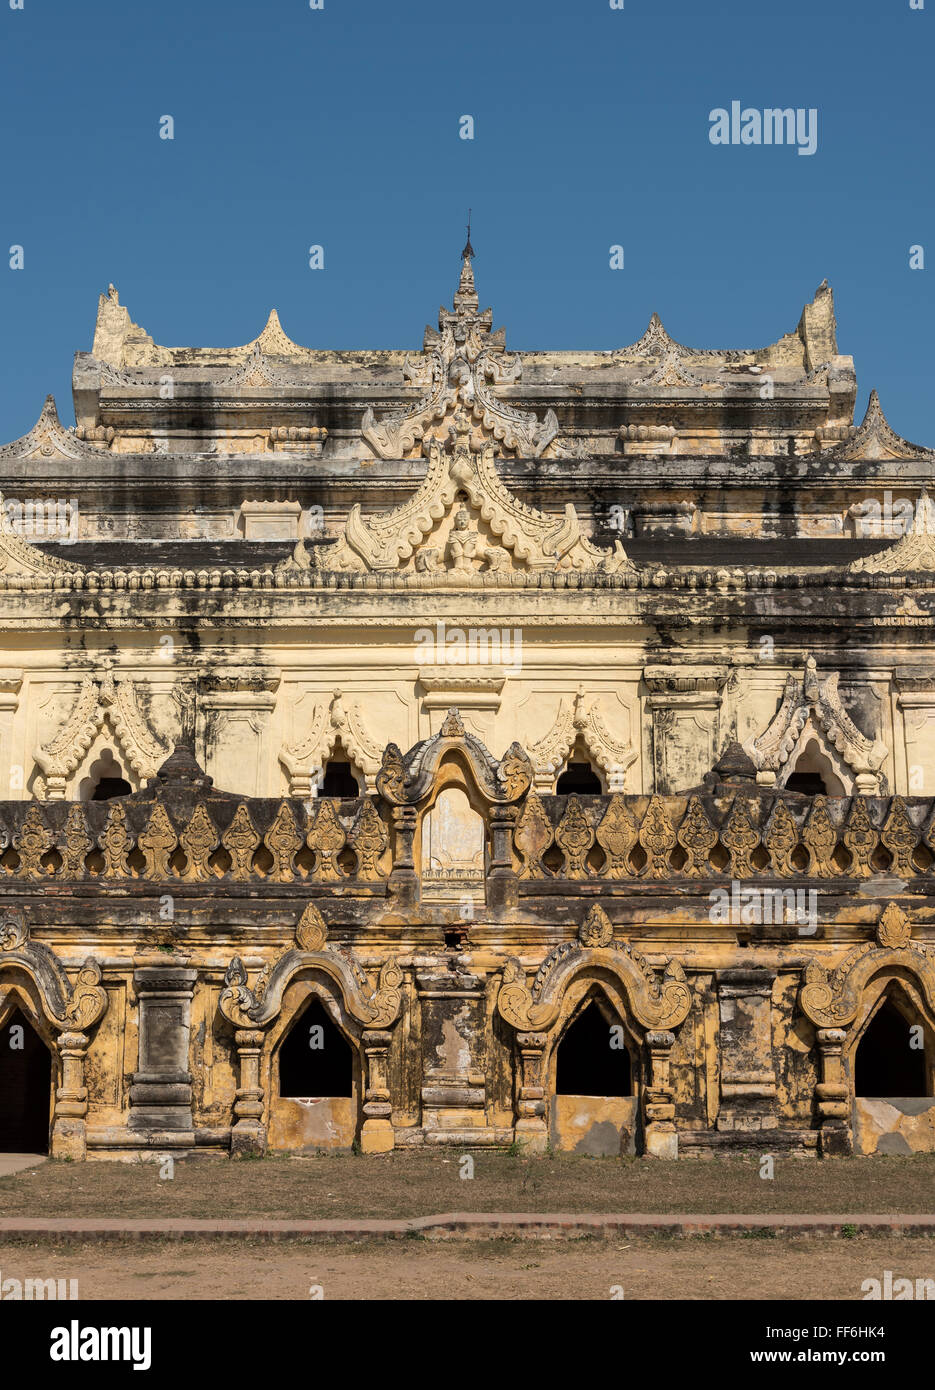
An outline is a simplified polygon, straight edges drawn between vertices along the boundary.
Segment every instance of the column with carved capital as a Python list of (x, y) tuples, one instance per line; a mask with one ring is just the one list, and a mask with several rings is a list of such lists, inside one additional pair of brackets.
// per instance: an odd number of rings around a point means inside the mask
[(546, 1034), (533, 1032), (519, 1032), (516, 1036), (520, 1055), (521, 1071), (521, 1081), (517, 1101), (517, 1121), (515, 1127), (515, 1138), (522, 1143), (526, 1152), (544, 1152), (548, 1145), (548, 1130), (545, 1116), (546, 1110), (543, 1075)]
[(648, 1157), (678, 1158), (678, 1137), (674, 1121), (675, 1117), (674, 1093), (670, 1073), (671, 1051), (675, 1041), (674, 1033), (663, 1030), (649, 1030), (645, 1036), (649, 1067), (649, 1085), (643, 1089), (643, 1101), (645, 1152)]
[(267, 1145), (266, 1129), (262, 1122), (263, 1106), (263, 1090), (260, 1080), (260, 1060), (264, 1037), (263, 1031), (258, 1029), (237, 1029), (234, 1036), (237, 1049), (240, 1073), (240, 1085), (236, 1091), (234, 1109), (235, 1123), (232, 1129), (230, 1150), (232, 1156), (259, 1156), (265, 1153)]
[(391, 1151), (395, 1144), (395, 1135), (391, 1119), (390, 1094), (388, 1084), (388, 1056), (392, 1035), (390, 1031), (378, 1029), (365, 1029), (361, 1037), (365, 1066), (365, 1095), (363, 1109), (365, 1117), (361, 1132), (361, 1150), (366, 1153), (383, 1153)]
[(56, 1089), (54, 1115), (51, 1139), (51, 1156), (57, 1159), (85, 1160), (86, 1155), (86, 1118), (88, 1110), (88, 1094), (85, 1084), (85, 1060), (90, 1038), (82, 1032), (62, 1032), (57, 1039), (57, 1049), (61, 1064), (61, 1085)]
[(821, 1060), (821, 1080), (816, 1087), (817, 1112), (820, 1125), (819, 1145), (823, 1156), (850, 1155), (853, 1151), (853, 1142), (848, 1120), (848, 1087), (844, 1076), (843, 1059), (843, 1045), (846, 1038), (845, 1029), (819, 1029), (816, 1034)]

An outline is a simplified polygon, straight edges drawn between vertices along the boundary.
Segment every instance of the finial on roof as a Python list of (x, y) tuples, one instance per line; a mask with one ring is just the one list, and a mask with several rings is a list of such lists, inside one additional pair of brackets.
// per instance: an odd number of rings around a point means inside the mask
[(470, 208), (467, 226), (467, 240), (462, 255), (462, 264), (458, 289), (454, 296), (453, 303), (455, 313), (460, 316), (467, 315), (476, 315), (479, 307), (479, 301), (476, 293), (471, 260), (474, 254), (470, 239)]
[(466, 230), (467, 234), (465, 246), (461, 254), (464, 261), (474, 257), (475, 253), (472, 246), (470, 238), (471, 230), (471, 210), (469, 207)]

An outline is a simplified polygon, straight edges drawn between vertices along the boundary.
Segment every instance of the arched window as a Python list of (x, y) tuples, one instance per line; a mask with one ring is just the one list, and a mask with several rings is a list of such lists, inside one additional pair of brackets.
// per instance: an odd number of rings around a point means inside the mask
[(558, 1045), (556, 1060), (556, 1095), (629, 1096), (633, 1094), (633, 1081), (630, 1055), (623, 1038), (622, 1026), (608, 1023), (596, 1001), (592, 1000), (567, 1028)]
[(104, 747), (100, 756), (89, 769), (88, 776), (82, 780), (79, 789), (80, 800), (102, 801), (130, 795), (133, 789), (130, 783), (123, 775), (123, 770), (115, 758), (112, 750)]
[(284, 1098), (318, 1099), (353, 1096), (353, 1054), (348, 1042), (327, 1013), (319, 1000), (315, 997), (294, 1022), (279, 1051), (279, 1095)]
[(331, 759), (325, 764), (324, 776), (320, 790), (320, 795), (328, 797), (349, 798), (356, 798), (360, 796), (360, 788), (352, 772), (349, 761), (339, 759)]
[(599, 778), (589, 762), (569, 762), (563, 772), (558, 779), (556, 786), (556, 793), (566, 795), (600, 795), (603, 789)]
[(924, 1097), (929, 1094), (925, 1048), (921, 1031), (912, 1024), (891, 998), (886, 998), (866, 1029), (857, 1047), (854, 1072), (855, 1095), (862, 1097)]
[(21, 1009), (16, 1009), (0, 1029), (0, 1152), (47, 1153), (49, 1148), (52, 1060), (49, 1050)]
[(840, 779), (836, 774), (830, 758), (823, 753), (816, 739), (812, 738), (808, 742), (796, 760), (793, 770), (787, 775), (784, 784), (786, 790), (812, 796), (821, 795), (838, 797), (846, 795), (846, 790)]

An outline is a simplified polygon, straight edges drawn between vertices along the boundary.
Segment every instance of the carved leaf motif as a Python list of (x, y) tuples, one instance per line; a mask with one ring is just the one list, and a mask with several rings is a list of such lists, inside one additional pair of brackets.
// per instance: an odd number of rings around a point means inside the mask
[(514, 1027), (521, 1030), (529, 1026), (529, 1010), (533, 1003), (533, 998), (526, 984), (525, 974), (519, 961), (515, 958), (509, 958), (504, 965), (502, 981), (497, 1000), (498, 1008), (503, 1018)]
[(648, 856), (643, 871), (644, 876), (655, 878), (665, 878), (670, 871), (668, 857), (676, 842), (676, 833), (671, 823), (666, 807), (659, 796), (653, 795), (650, 800), (640, 828), (639, 837), (640, 843)]
[(320, 803), (314, 824), (308, 832), (306, 843), (316, 854), (315, 865), (311, 876), (315, 881), (334, 882), (346, 877), (337, 859), (346, 842), (346, 835), (330, 799), (322, 799)]
[(735, 796), (728, 817), (720, 832), (721, 842), (728, 851), (730, 858), (729, 872), (732, 878), (738, 879), (751, 876), (756, 873), (750, 856), (759, 842), (759, 834), (751, 819), (745, 803), (741, 796)]
[(386, 828), (373, 802), (369, 800), (365, 802), (352, 833), (351, 844), (357, 859), (357, 878), (364, 881), (376, 881), (385, 877), (379, 862), (387, 847), (388, 839)]
[(64, 1017), (69, 1020), (77, 1031), (83, 1031), (95, 1023), (103, 1014), (107, 1005), (107, 993), (100, 983), (102, 976), (101, 968), (93, 958), (89, 957), (80, 969), (76, 982), (64, 1011)]
[(912, 877), (916, 872), (912, 857), (918, 838), (901, 797), (894, 796), (889, 814), (881, 832), (881, 842), (892, 854), (891, 872), (902, 878)]
[(534, 773), (531, 761), (520, 745), (515, 741), (506, 752), (500, 764), (499, 775), (507, 800), (511, 801), (515, 800), (531, 785)]
[(809, 855), (809, 863), (807, 871), (810, 876), (831, 877), (837, 872), (832, 860), (837, 838), (837, 832), (828, 812), (825, 796), (817, 796), (802, 833), (802, 841)]
[(876, 935), (879, 945), (887, 949), (903, 949), (910, 944), (912, 924), (907, 912), (894, 902), (890, 902), (884, 909), (877, 924)]
[(685, 875), (692, 877), (701, 877), (707, 875), (710, 870), (709, 862), (710, 852), (717, 843), (718, 837), (717, 832), (708, 817), (698, 796), (692, 796), (677, 835), (678, 843), (688, 852), (689, 858), (684, 867)]
[(0, 951), (15, 951), (27, 944), (29, 937), (29, 928), (22, 910), (17, 908), (5, 909), (0, 918)]
[(291, 882), (294, 877), (294, 857), (302, 845), (302, 840), (297, 831), (292, 811), (287, 802), (283, 801), (272, 825), (265, 835), (265, 843), (272, 853), (274, 861), (272, 875), (273, 880), (277, 882)]
[(64, 830), (64, 842), (62, 848), (62, 870), (64, 875), (70, 878), (83, 878), (86, 874), (86, 858), (92, 848), (93, 842), (88, 834), (83, 807), (76, 802), (70, 806)]
[(576, 796), (570, 796), (564, 815), (555, 831), (554, 838), (565, 856), (564, 876), (570, 879), (581, 879), (589, 876), (585, 858), (594, 842), (594, 832)]
[(396, 743), (390, 743), (385, 748), (379, 773), (377, 775), (377, 789), (390, 803), (399, 804), (405, 801), (405, 765), (400, 751)]
[(327, 927), (317, 907), (312, 902), (306, 906), (296, 927), (295, 940), (299, 949), (305, 952), (316, 952), (325, 949), (327, 938)]
[(794, 817), (784, 801), (778, 800), (770, 818), (763, 840), (770, 857), (772, 872), (779, 877), (789, 877), (797, 872), (791, 858), (799, 839), (798, 827)]
[(46, 827), (37, 803), (33, 802), (29, 807), (20, 832), (13, 839), (13, 845), (19, 856), (19, 875), (28, 878), (37, 878), (43, 876), (44, 872), (40, 862), (42, 857), (49, 849), (52, 843), (52, 835)]
[(596, 838), (605, 854), (605, 863), (602, 870), (604, 876), (611, 879), (621, 879), (634, 875), (629, 860), (629, 854), (637, 842), (639, 831), (637, 822), (627, 809), (622, 797), (614, 794), (596, 831)]
[(99, 845), (105, 861), (103, 876), (107, 878), (124, 878), (130, 876), (130, 872), (127, 856), (132, 844), (132, 838), (127, 828), (125, 811), (118, 801), (112, 801), (105, 827), (99, 839)]
[(379, 1029), (388, 1027), (397, 1016), (402, 999), (402, 986), (403, 974), (393, 956), (384, 965), (380, 973), (378, 988), (368, 1001), (372, 1012), (367, 1024), (370, 1028)]
[(514, 830), (514, 843), (523, 860), (519, 878), (548, 877), (548, 872), (541, 858), (553, 841), (553, 830), (541, 799), (534, 793), (529, 794)]
[(215, 828), (203, 803), (199, 802), (195, 809), (189, 823), (178, 840), (186, 858), (186, 864), (182, 877), (188, 880), (203, 880), (212, 876), (208, 861), (218, 842)]
[(604, 948), (610, 946), (613, 940), (613, 926), (606, 913), (596, 902), (590, 908), (584, 921), (581, 925), (578, 933), (579, 939), (584, 946), (590, 948)]
[(177, 843), (177, 836), (167, 813), (161, 802), (157, 802), (154, 806), (147, 826), (138, 838), (138, 845), (145, 858), (144, 876), (148, 879), (166, 879), (169, 875), (169, 859)]
[(872, 858), (878, 842), (878, 834), (870, 819), (865, 798), (856, 795), (853, 800), (848, 822), (842, 837), (845, 845), (851, 856), (849, 872), (852, 876), (862, 878), (870, 876), (872, 872)]
[(221, 843), (231, 856), (231, 877), (238, 881), (245, 881), (251, 878), (253, 857), (260, 842), (260, 837), (253, 824), (245, 803), (240, 803), (230, 825), (222, 837)]

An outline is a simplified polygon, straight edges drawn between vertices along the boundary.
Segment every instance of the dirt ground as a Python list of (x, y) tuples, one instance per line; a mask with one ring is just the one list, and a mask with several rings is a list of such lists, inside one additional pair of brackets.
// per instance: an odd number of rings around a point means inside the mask
[(890, 1269), (898, 1278), (935, 1278), (935, 1242), (921, 1237), (857, 1237), (835, 1241), (801, 1238), (643, 1238), (625, 1242), (583, 1239), (558, 1243), (524, 1240), (442, 1242), (410, 1239), (345, 1246), (304, 1243), (272, 1245), (257, 1242), (128, 1244), (0, 1245), (0, 1276), (6, 1278), (76, 1278), (79, 1298), (166, 1300), (300, 1300), (314, 1297), (335, 1300), (608, 1300), (622, 1296), (625, 1300), (862, 1299), (861, 1283)]
[(396, 1153), (378, 1157), (328, 1155), (243, 1161), (203, 1158), (174, 1163), (172, 1179), (160, 1177), (160, 1163), (50, 1162), (0, 1179), (0, 1215), (58, 1216), (335, 1218), (340, 1217), (407, 1217), (452, 1211), (549, 1212), (928, 1214), (935, 1211), (935, 1154), (830, 1160), (775, 1158), (773, 1179), (760, 1178), (760, 1159), (686, 1160), (670, 1163), (641, 1159), (529, 1158), (473, 1153), (473, 1179), (459, 1176), (467, 1168), (459, 1154)]

